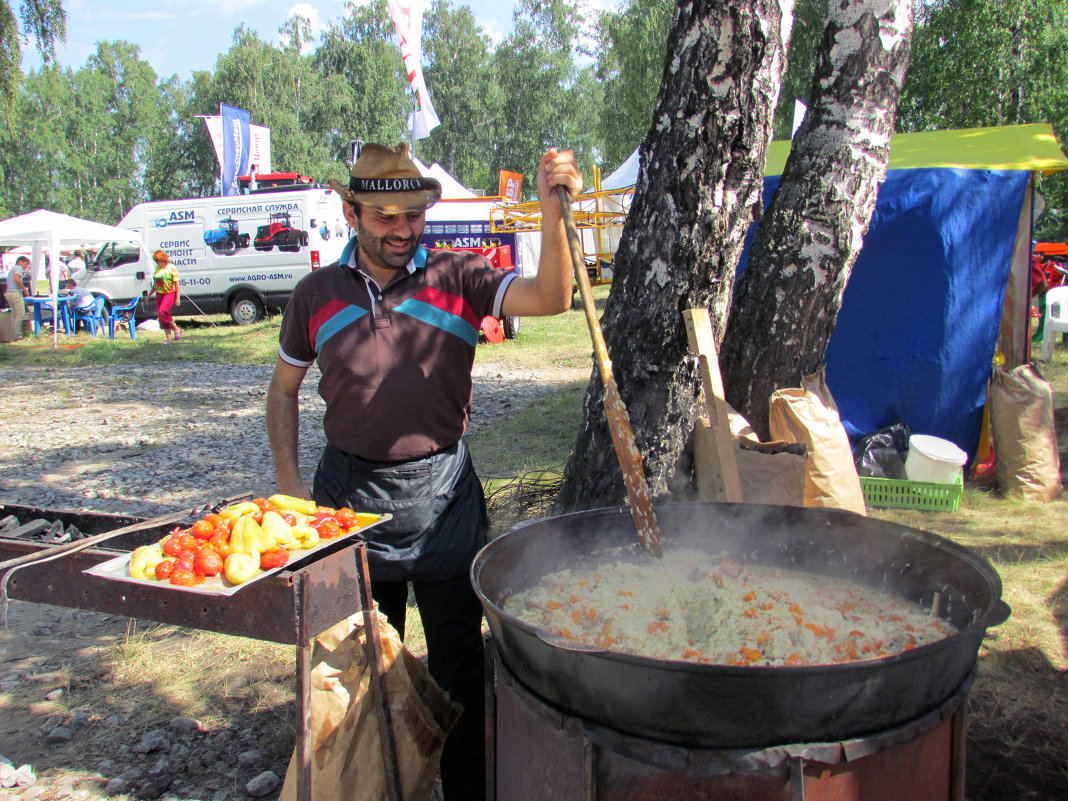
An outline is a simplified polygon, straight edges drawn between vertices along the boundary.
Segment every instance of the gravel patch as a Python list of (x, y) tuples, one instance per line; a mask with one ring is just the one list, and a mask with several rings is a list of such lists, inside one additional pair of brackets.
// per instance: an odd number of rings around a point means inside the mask
[[(272, 367), (267, 365), (182, 364), (114, 365), (91, 368), (27, 369), (0, 368), (0, 501), (52, 508), (74, 508), (152, 517), (244, 492), (265, 496), (275, 492), (273, 467), (264, 424), (264, 408)], [(476, 364), (470, 431), (498, 422), (568, 382), (588, 377), (586, 371), (570, 369), (506, 370)], [(320, 423), (325, 406), (317, 394), (318, 370), (313, 367), (301, 388), (300, 459), (302, 474), (309, 485), (324, 442)]]

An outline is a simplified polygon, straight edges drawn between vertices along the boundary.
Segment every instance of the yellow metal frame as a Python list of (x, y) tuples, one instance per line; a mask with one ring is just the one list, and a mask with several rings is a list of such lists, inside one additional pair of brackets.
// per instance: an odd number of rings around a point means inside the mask
[[(593, 230), (596, 242), (595, 253), (584, 252), (585, 257), (594, 256), (595, 267), (590, 268), (591, 281), (602, 281), (602, 264), (613, 264), (615, 251), (607, 248), (605, 242), (605, 230), (611, 227), (621, 227), (626, 223), (627, 211), (622, 210), (616, 211), (605, 209), (606, 201), (610, 196), (614, 202), (623, 207), (623, 198), (633, 196), (634, 186), (618, 190), (602, 190), (600, 170), (594, 166), (594, 179), (595, 191), (582, 194), (575, 198), (572, 205), (576, 226), (581, 230)], [(538, 200), (499, 206), (490, 210), (490, 233), (515, 233), (541, 230), (541, 215)]]

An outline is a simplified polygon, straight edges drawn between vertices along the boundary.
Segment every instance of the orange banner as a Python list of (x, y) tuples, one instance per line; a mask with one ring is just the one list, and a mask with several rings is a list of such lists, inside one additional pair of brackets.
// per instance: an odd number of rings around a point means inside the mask
[(513, 201), (519, 201), (523, 177), (523, 174), (500, 170), (499, 195)]

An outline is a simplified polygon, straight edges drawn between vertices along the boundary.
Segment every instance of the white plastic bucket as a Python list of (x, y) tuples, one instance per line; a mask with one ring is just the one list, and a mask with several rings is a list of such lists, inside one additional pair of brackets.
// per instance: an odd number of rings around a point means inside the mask
[(909, 448), (905, 463), (905, 470), (908, 480), (913, 481), (951, 484), (956, 482), (958, 473), (967, 460), (967, 454), (953, 443), (944, 439), (926, 435), (911, 435), (909, 441)]

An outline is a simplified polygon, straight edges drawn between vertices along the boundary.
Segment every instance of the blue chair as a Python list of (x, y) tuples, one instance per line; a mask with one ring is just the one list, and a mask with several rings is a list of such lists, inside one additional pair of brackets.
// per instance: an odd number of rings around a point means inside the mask
[(109, 334), (111, 339), (115, 339), (115, 330), (117, 324), (127, 324), (131, 338), (136, 340), (136, 309), (139, 302), (139, 298), (135, 298), (126, 304), (121, 306), (113, 306), (108, 318)]
[(79, 323), (95, 337), (98, 326), (102, 336), (104, 327), (103, 316), (103, 312), (106, 300), (104, 296), (96, 296), (91, 306), (74, 309), (73, 318), (73, 329), (76, 334)]

